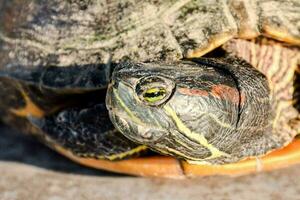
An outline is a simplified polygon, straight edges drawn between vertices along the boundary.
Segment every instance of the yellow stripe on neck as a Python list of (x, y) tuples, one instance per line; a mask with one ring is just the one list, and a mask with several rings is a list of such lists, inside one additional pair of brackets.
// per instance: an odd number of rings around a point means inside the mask
[(203, 146), (207, 148), (211, 153), (211, 156), (208, 157), (202, 160), (204, 160), (211, 159), (223, 156), (230, 156), (226, 153), (221, 151), (215, 147), (211, 144), (209, 144), (207, 140), (202, 134), (196, 133), (192, 131), (187, 127), (185, 125), (177, 115), (175, 111), (170, 107), (166, 105), (165, 104), (164, 108), (166, 112), (173, 120), (181, 133), (185, 135), (191, 139), (198, 142)]

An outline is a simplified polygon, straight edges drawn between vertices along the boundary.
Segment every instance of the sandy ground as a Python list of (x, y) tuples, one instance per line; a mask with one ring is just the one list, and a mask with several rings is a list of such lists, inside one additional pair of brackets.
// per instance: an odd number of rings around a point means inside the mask
[(0, 127), (0, 200), (58, 200), (69, 199), (78, 200), (95, 199), (99, 200), (108, 199), (175, 199), (203, 199), (207, 200), (212, 199), (240, 199), (244, 200), (261, 199), (272, 199), (276, 200), (285, 199), (291, 200), (296, 199), (300, 199), (300, 166), (292, 166), (286, 169), (270, 172), (233, 178), (220, 176), (181, 180), (156, 179), (142, 178), (123, 176), (98, 170), (89, 169), (78, 165), (68, 160), (39, 143), (33, 139), (16, 133), (7, 127)]

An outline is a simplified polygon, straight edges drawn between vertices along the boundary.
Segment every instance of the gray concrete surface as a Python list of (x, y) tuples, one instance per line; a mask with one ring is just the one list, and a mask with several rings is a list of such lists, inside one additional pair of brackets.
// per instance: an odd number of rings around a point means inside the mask
[(155, 179), (122, 176), (98, 170), (89, 169), (78, 165), (68, 160), (29, 137), (17, 134), (7, 127), (0, 127), (0, 200), (62, 200), (66, 199), (79, 200), (86, 200), (95, 199), (99, 200), (114, 199), (183, 199), (202, 199), (206, 200), (213, 199), (239, 199), (246, 200), (258, 199), (287, 200), (300, 199), (300, 166), (292, 166), (286, 169), (270, 172), (233, 178), (218, 176), (193, 179), (179, 180)]

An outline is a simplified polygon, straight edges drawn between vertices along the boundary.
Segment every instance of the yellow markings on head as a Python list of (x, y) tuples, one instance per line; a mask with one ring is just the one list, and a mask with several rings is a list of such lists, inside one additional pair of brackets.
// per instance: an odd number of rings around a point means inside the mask
[(25, 107), (16, 109), (10, 109), (11, 112), (18, 116), (23, 117), (31, 116), (39, 118), (43, 117), (45, 115), (44, 111), (40, 108), (33, 102), (25, 91), (21, 87), (18, 87), (19, 91), (20, 91), (23, 98), (25, 102)]
[(133, 112), (129, 109), (120, 97), (116, 89), (113, 89), (114, 97), (115, 95), (116, 99), (119, 103), (119, 104), (125, 111), (128, 115), (134, 122), (139, 124), (143, 124), (143, 123), (140, 119), (135, 116)]
[[(205, 137), (201, 134), (200, 134), (193, 132), (188, 128), (187, 128), (174, 111), (168, 106), (164, 106), (164, 108), (166, 112), (174, 121), (180, 132), (182, 133), (186, 136), (197, 142), (206, 148), (211, 152), (211, 156), (208, 157), (204, 159), (199, 159), (200, 162), (200, 160), (204, 160), (211, 159), (223, 156), (230, 156), (226, 153), (221, 151), (215, 147), (211, 144), (209, 144)], [(113, 92), (116, 99), (119, 103), (119, 104), (125, 111), (128, 115), (134, 122), (139, 124), (143, 124), (143, 123), (140, 119), (135, 116), (133, 112), (129, 109), (120, 97), (117, 91), (118, 90), (113, 89)], [(167, 147), (166, 149), (170, 152), (172, 152), (178, 155), (188, 158), (189, 157), (173, 149)], [(191, 160), (195, 160), (194, 158), (190, 158)], [(228, 127), (229, 126), (225, 124), (224, 126)], [(115, 156), (118, 158), (117, 154)], [(114, 156), (112, 156), (113, 160)]]
[(195, 160), (195, 158), (188, 156), (184, 154), (183, 153), (171, 148), (167, 147), (165, 147), (168, 151), (174, 153), (176, 155), (178, 155), (188, 160), (186, 161), (190, 163), (190, 162), (194, 162), (192, 163), (196, 164), (194, 163), (201, 164), (199, 163), (203, 164), (203, 162), (207, 163), (209, 163), (203, 160), (205, 160), (210, 158), (210, 157), (203, 159), (199, 159)]
[(164, 108), (166, 112), (173, 120), (181, 133), (185, 135), (191, 139), (198, 142), (203, 146), (207, 148), (211, 153), (211, 156), (208, 157), (202, 160), (204, 160), (211, 159), (223, 156), (230, 156), (226, 153), (221, 151), (215, 147), (211, 144), (209, 144), (206, 138), (201, 134), (193, 132), (187, 127), (185, 125), (177, 115), (175, 111), (170, 107), (166, 105), (165, 104)]

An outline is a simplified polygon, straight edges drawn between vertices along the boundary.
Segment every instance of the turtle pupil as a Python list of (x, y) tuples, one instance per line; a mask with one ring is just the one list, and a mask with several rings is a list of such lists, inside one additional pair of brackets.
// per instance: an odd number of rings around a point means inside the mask
[(144, 97), (149, 98), (157, 97), (165, 94), (163, 93), (165, 92), (160, 91), (159, 92), (149, 93), (145, 93)]
[(163, 88), (150, 88), (152, 89), (148, 89), (143, 95), (144, 99), (148, 102), (153, 103), (163, 99), (164, 98), (166, 94), (166, 90)]

